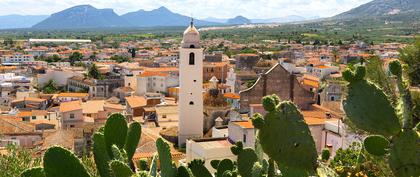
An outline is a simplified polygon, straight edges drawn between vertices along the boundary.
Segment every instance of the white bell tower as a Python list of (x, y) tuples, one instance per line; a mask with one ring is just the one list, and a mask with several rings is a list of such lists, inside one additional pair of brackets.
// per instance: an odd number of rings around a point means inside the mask
[(190, 25), (183, 34), (183, 38), (179, 52), (179, 74), (180, 85), (179, 94), (179, 123), (178, 128), (179, 132), (178, 137), (178, 143), (180, 146), (186, 143), (186, 139), (193, 138), (199, 138), (203, 136), (203, 98), (202, 94), (203, 88), (203, 50), (200, 45), (200, 36), (192, 21)]

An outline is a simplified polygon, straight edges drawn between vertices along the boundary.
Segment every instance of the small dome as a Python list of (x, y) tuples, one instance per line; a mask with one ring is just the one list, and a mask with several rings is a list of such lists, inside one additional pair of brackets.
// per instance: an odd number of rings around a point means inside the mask
[(200, 48), (200, 35), (198, 31), (194, 25), (192, 21), (191, 24), (186, 30), (185, 30), (183, 34), (182, 47), (185, 48)]
[(183, 32), (184, 36), (189, 34), (190, 35), (199, 35), (199, 33), (195, 26), (193, 24), (192, 26), (190, 25), (184, 32), (184, 34)]

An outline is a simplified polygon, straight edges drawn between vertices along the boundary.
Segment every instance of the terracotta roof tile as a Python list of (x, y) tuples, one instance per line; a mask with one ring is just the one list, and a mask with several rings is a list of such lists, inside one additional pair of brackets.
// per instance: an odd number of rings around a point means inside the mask
[(65, 102), (60, 104), (60, 112), (67, 112), (76, 110), (80, 110), (82, 109), (81, 102), (79, 101), (73, 101), (69, 102)]

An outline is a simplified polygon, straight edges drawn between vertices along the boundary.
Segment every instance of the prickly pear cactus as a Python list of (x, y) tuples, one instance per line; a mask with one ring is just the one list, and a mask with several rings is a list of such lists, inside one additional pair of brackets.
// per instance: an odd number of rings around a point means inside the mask
[[(411, 96), (403, 79), (402, 66), (398, 61), (394, 61), (389, 64), (389, 70), (396, 78), (400, 98), (397, 110), (391, 105), (383, 91), (370, 82), (363, 79), (365, 67), (359, 66), (355, 72), (348, 69), (343, 74), (344, 78), (350, 82), (349, 87), (347, 100), (343, 103), (344, 109), (349, 119), (359, 128), (368, 132), (381, 134), (367, 137), (364, 141), (364, 148), (368, 153), (378, 156), (387, 155), (389, 164), (395, 176), (409, 177), (414, 176), (420, 176), (420, 134), (415, 129), (412, 124), (412, 107)], [(402, 119), (402, 127), (400, 124), (399, 119)]]
[(42, 167), (33, 167), (35, 168), (31, 168), (26, 170), (21, 173), (20, 177), (45, 177), (45, 175), (44, 171)]
[(134, 163), (133, 165), (132, 159), (134, 155), (135, 151), (140, 140), (141, 134), (141, 126), (139, 122), (134, 122), (129, 125), (127, 136), (125, 142), (124, 148), (127, 154), (127, 158), (131, 168), (134, 168)]
[(130, 177), (135, 174), (133, 173), (128, 165), (122, 162), (117, 160), (112, 160), (109, 165), (112, 170), (112, 173), (117, 177)]
[(392, 170), (395, 176), (407, 177), (414, 176), (420, 176), (420, 138), (419, 134), (413, 130), (407, 130), (398, 135), (393, 139), (390, 150), (389, 163)]
[(363, 143), (364, 149), (371, 154), (374, 155), (378, 156), (382, 156), (386, 154), (389, 148), (390, 143), (385, 137), (378, 135), (371, 135), (371, 136), (366, 137)]
[(223, 174), (227, 171), (232, 171), (234, 169), (234, 165), (232, 161), (229, 159), (225, 159), (221, 161), (220, 162), (218, 165), (217, 171), (216, 173), (216, 177), (223, 177)]
[(71, 152), (66, 149), (63, 148), (58, 146), (56, 146), (49, 148), (45, 153), (43, 159), (43, 163), (45, 175), (47, 177), (76, 177), (74, 176), (81, 177), (90, 177), (89, 173), (87, 171), (78, 158)]
[(281, 171), (284, 176), (291, 176), (295, 175), (302, 176), (308, 176), (314, 174), (315, 172), (317, 161), (317, 154), (314, 141), (311, 136), (310, 131), (306, 123), (305, 123), (302, 115), (296, 106), (291, 101), (286, 101), (279, 103), (277, 96), (273, 95), (274, 96), (267, 96), (263, 98), (263, 105), (266, 111), (268, 111), (264, 118), (258, 114), (254, 115), (253, 120), (253, 125), (259, 130), (258, 135), (262, 148), (267, 155), (276, 162)]
[(231, 147), (231, 150), (233, 154), (238, 156), (237, 159), (237, 166), (239, 174), (243, 177), (251, 177), (252, 175), (252, 168), (254, 164), (258, 161), (258, 159), (257, 155), (253, 149), (249, 148), (243, 148), (243, 146), (242, 142), (238, 141), (235, 145)]
[(111, 177), (111, 173), (110, 169), (108, 165), (111, 159), (108, 154), (104, 136), (102, 133), (96, 132), (93, 136), (93, 153), (96, 166), (101, 177)]
[(124, 116), (118, 113), (109, 116), (106, 122), (104, 130), (105, 141), (107, 146), (108, 153), (113, 159), (112, 148), (111, 150), (112, 145), (116, 145), (119, 148), (123, 148), (125, 144), (128, 129), (127, 124), (127, 123)]
[(343, 72), (344, 79), (348, 81), (348, 96), (343, 102), (343, 107), (348, 118), (359, 128), (365, 131), (375, 134), (379, 134), (388, 137), (395, 135), (401, 130), (401, 125), (393, 107), (386, 94), (378, 87), (374, 84), (364, 79), (365, 74), (366, 72), (364, 67), (358, 66), (355, 71), (348, 69)]
[(204, 165), (204, 161), (199, 159), (196, 159), (192, 161), (188, 164), (189, 169), (191, 169), (192, 174), (197, 177), (199, 176), (202, 177), (213, 177), (213, 176)]
[(169, 146), (162, 138), (158, 138), (156, 141), (157, 150), (158, 150), (160, 164), (161, 170), (161, 176), (164, 177), (174, 177), (177, 173), (177, 169), (172, 163), (172, 159)]
[(178, 172), (176, 177), (193, 177), (192, 173), (188, 168), (184, 166), (182, 166), (178, 167), (178, 171), (177, 169)]
[(159, 155), (155, 154), (152, 159), (151, 166), (150, 164), (150, 169), (148, 174), (153, 177), (156, 177), (157, 175), (157, 164), (158, 156)]

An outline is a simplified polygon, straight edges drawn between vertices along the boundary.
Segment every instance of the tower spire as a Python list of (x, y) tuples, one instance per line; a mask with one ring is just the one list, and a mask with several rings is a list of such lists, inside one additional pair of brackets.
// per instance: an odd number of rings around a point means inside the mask
[(192, 16), (191, 19), (190, 26), (193, 27), (194, 20)]

